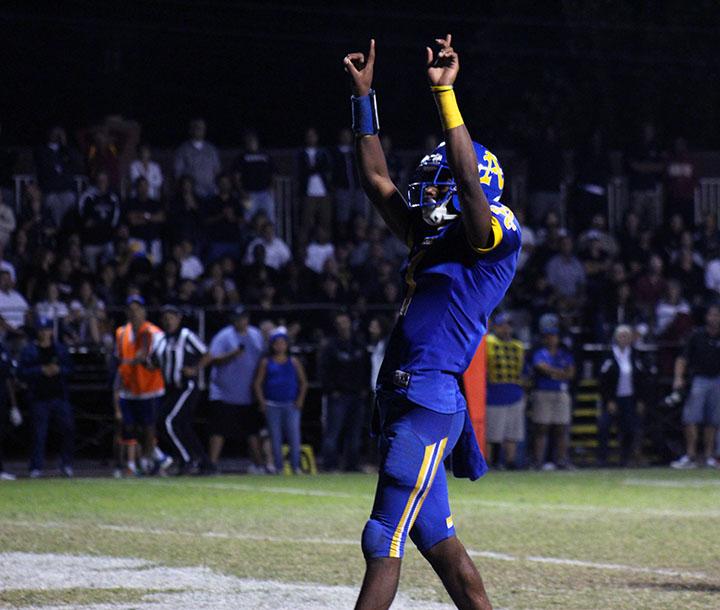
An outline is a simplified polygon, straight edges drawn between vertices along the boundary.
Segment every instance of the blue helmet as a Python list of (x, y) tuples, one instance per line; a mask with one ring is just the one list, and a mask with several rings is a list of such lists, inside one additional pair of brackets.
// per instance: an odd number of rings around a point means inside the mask
[[(408, 206), (413, 207), (423, 207), (423, 218), (428, 224), (438, 225), (455, 218), (461, 211), (456, 184), (447, 161), (447, 147), (443, 141), (434, 151), (423, 158), (411, 177), (408, 187)], [(478, 172), (481, 186), (489, 202), (499, 202), (504, 186), (504, 176), (496, 156), (479, 143), (473, 142), (478, 162)], [(438, 187), (446, 190), (433, 196), (425, 192), (428, 187)]]

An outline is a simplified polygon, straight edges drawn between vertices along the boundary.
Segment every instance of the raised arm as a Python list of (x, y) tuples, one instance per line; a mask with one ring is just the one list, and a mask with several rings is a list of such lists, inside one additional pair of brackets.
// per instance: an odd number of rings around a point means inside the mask
[(378, 135), (379, 129), (375, 96), (372, 84), (375, 56), (375, 40), (371, 39), (367, 59), (362, 52), (349, 53), (343, 60), (346, 72), (351, 76), (352, 88), (353, 129), (355, 136), (355, 148), (359, 175), (364, 192), (382, 217), (392, 232), (403, 241), (407, 241), (409, 225), (409, 210), (402, 196), (390, 177), (385, 157)]
[(473, 247), (482, 249), (492, 246), (492, 216), (488, 201), (481, 187), (478, 172), (478, 161), (470, 135), (464, 123), (456, 101), (453, 86), (459, 71), (459, 58), (451, 45), (452, 37), (449, 33), (446, 38), (439, 38), (434, 41), (441, 47), (436, 58), (431, 47), (426, 47), (427, 75), (438, 109), (445, 137), (449, 165), (457, 187), (457, 193), (462, 209), (462, 219), (468, 240)]

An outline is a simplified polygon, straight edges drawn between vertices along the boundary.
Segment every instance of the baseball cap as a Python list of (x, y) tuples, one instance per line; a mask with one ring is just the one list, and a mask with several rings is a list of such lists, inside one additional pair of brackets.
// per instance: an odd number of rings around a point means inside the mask
[(500, 312), (494, 316), (493, 320), (494, 324), (499, 325), (507, 324), (512, 322), (511, 315), (507, 312)]
[(243, 305), (238, 305), (232, 310), (230, 315), (232, 319), (234, 319), (249, 315), (249, 313)]
[(274, 341), (279, 338), (283, 338), (288, 339), (288, 332), (286, 326), (277, 326), (271, 333), (269, 337), (269, 343), (275, 342)]
[(41, 330), (53, 329), (54, 325), (52, 319), (44, 316), (39, 316), (36, 321), (36, 329)]
[(544, 314), (539, 321), (539, 327), (541, 334), (555, 335), (559, 334), (559, 317), (555, 314)]
[(140, 305), (145, 306), (145, 301), (143, 297), (141, 295), (137, 294), (133, 294), (133, 295), (128, 296), (126, 300), (126, 305), (131, 305), (132, 303), (136, 303)]
[(180, 308), (176, 305), (174, 304), (168, 303), (164, 305), (163, 305), (160, 310), (162, 314), (169, 313), (175, 314), (178, 315), (182, 315), (181, 312)]

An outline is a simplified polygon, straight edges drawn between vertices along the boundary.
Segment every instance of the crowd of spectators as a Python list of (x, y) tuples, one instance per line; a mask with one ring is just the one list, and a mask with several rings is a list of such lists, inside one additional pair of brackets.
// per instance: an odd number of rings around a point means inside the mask
[[(46, 143), (35, 150), (35, 179), (24, 184), (19, 210), (12, 209), (10, 192), (0, 210), (0, 270), (8, 275), (0, 280), (0, 311), (5, 325), (16, 331), (40, 314), (57, 321), (63, 338), (69, 345), (108, 343), (113, 329), (108, 311), (122, 306), (128, 293), (142, 293), (150, 307), (172, 302), (182, 306), (224, 311), (240, 304), (265, 310), (306, 302), (343, 306), (371, 303), (392, 307), (399, 299), (400, 287), (396, 269), (404, 249), (372, 216), (359, 186), (349, 130), (342, 130), (334, 147), (320, 148), (316, 129), (309, 128), (297, 157), (298, 226), (292, 248), (279, 236), (274, 223), (277, 211), (272, 189), (275, 166), (254, 132), (246, 133), (240, 154), (226, 167), (221, 166), (218, 150), (207, 140), (204, 120), (191, 121), (188, 140), (175, 151), (173, 168), (161, 168), (148, 145), (139, 143), (138, 125), (113, 117), (83, 135), (84, 148), (70, 145), (64, 128), (52, 127)], [(333, 327), (330, 317), (305, 325), (310, 339), (318, 329), (326, 331)], [(75, 177), (86, 174), (90, 183), (77, 197)]]
[[(74, 146), (61, 126), (51, 127), (46, 142), (34, 151), (35, 178), (24, 185), (18, 210), (12, 206), (12, 194), (3, 190), (0, 205), (0, 324), (10, 347), (32, 333), (36, 319), (51, 320), (58, 339), (66, 346), (103, 346), (110, 352), (115, 328), (128, 295), (141, 294), (150, 308), (171, 303), (186, 312), (199, 307), (211, 313), (245, 305), (260, 318), (286, 323), (291, 340), (325, 345), (318, 372), (341, 427), (326, 436), (322, 451), (331, 467), (338, 462), (338, 439), (343, 433), (348, 468), (357, 468), (357, 426), (349, 397), (362, 396), (351, 360), (368, 346), (381, 355), (389, 323), (403, 291), (398, 269), (406, 250), (372, 212), (360, 188), (349, 129), (339, 131), (335, 145), (324, 146), (315, 127), (307, 128), (295, 162), (294, 241), (286, 244), (275, 227), (278, 211), (272, 187), (278, 169), (255, 131), (245, 133), (238, 156), (224, 167), (218, 150), (208, 139), (204, 119), (191, 120), (187, 140), (176, 149), (172, 166), (164, 167), (154, 159), (152, 148), (141, 141), (139, 124), (110, 116), (103, 123), (79, 132)], [(637, 147), (626, 154), (622, 171), (630, 179), (630, 205), (619, 230), (608, 230), (607, 184), (616, 172), (600, 131), (594, 132), (586, 150), (569, 159), (551, 126), (538, 146), (527, 153), (527, 196), (516, 196), (515, 212), (523, 228), (523, 247), (518, 274), (502, 307), (514, 314), (516, 332), (526, 343), (532, 340), (542, 316), (550, 312), (559, 315), (559, 331), (590, 341), (608, 343), (618, 325), (630, 325), (642, 341), (678, 343), (686, 339), (709, 305), (720, 303), (720, 232), (715, 214), (696, 220), (692, 199), (697, 177), (686, 141), (679, 137), (666, 153), (652, 124), (645, 125)], [(408, 170), (393, 151), (390, 136), (382, 136), (390, 172), (399, 183)], [(327, 375), (328, 363), (341, 354), (348, 373)], [(664, 215), (657, 219), (651, 208), (664, 191)], [(221, 328), (210, 315), (206, 330), (208, 340)], [(90, 180), (78, 197), (76, 178), (83, 174)], [(289, 311), (309, 302), (323, 307)], [(376, 354), (362, 383), (378, 366)], [(336, 319), (327, 309), (350, 312)], [(370, 314), (373, 308), (387, 311), (387, 317)], [(665, 363), (666, 375), (672, 368), (672, 358)]]

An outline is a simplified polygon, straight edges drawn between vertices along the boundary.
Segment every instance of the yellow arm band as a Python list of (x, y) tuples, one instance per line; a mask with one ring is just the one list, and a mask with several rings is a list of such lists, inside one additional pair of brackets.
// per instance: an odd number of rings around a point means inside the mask
[(446, 131), (464, 124), (462, 117), (459, 110), (452, 85), (434, 86), (431, 87), (439, 113), (441, 122), (444, 130)]

